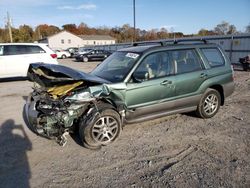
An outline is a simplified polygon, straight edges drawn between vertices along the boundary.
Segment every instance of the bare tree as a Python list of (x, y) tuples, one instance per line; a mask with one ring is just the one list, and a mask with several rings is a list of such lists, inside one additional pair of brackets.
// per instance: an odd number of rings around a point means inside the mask
[(237, 33), (236, 27), (233, 25), (231, 25), (227, 22), (223, 21), (215, 27), (214, 30), (215, 33), (220, 35), (233, 34)]
[(250, 22), (249, 25), (246, 26), (246, 30), (245, 31), (246, 33), (250, 33)]

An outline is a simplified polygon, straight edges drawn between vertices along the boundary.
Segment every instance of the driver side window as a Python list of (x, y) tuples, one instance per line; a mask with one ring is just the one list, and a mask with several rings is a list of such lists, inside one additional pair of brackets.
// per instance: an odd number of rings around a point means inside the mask
[(163, 77), (170, 75), (174, 73), (174, 69), (173, 62), (171, 56), (171, 55), (169, 52), (165, 51), (166, 52), (158, 52), (151, 54), (146, 57), (135, 71), (133, 75), (135, 81), (139, 81), (140, 82)]

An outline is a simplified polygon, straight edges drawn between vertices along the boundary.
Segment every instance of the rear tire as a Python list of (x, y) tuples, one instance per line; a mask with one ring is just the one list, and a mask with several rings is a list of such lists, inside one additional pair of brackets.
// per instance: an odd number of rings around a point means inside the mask
[(65, 59), (66, 57), (66, 55), (62, 55), (62, 59)]
[(79, 132), (80, 138), (83, 144), (83, 146), (89, 149), (99, 149), (103, 146), (109, 145), (110, 144), (118, 138), (121, 132), (122, 128), (120, 115), (117, 113), (111, 105), (102, 103), (103, 104), (98, 105), (98, 109), (94, 109), (92, 113), (91, 113), (87, 116), (84, 117), (80, 123)]
[(218, 111), (220, 107), (221, 103), (221, 98), (220, 94), (217, 90), (213, 89), (207, 89), (205, 93), (203, 95), (201, 99), (197, 108), (196, 112), (198, 116), (205, 119), (206, 118), (210, 118), (214, 116)]

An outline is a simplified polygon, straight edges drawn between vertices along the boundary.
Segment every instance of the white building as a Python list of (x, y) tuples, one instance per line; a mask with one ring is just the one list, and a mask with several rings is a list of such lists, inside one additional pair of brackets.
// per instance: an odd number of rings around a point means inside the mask
[(113, 37), (106, 35), (82, 35), (78, 36), (66, 31), (63, 31), (38, 41), (40, 43), (48, 43), (49, 47), (53, 49), (66, 49), (72, 47), (83, 47), (87, 45), (100, 45), (111, 44), (115, 44), (115, 40)]

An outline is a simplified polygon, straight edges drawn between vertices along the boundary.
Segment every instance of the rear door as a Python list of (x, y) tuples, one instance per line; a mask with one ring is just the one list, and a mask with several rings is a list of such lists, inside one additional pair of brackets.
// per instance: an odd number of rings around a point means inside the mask
[(22, 76), (26, 76), (27, 70), (28, 61), (27, 61), (25, 56), (26, 50), (24, 45), (5, 45), (3, 51), (2, 61), (4, 65), (5, 69), (5, 71), (4, 75), (7, 77)]
[(175, 64), (176, 73), (175, 80), (175, 84), (176, 90), (175, 88), (176, 102), (176, 108), (190, 107), (195, 106), (197, 105), (201, 97), (198, 91), (201, 85), (208, 77), (207, 71), (204, 66), (200, 57), (195, 49), (184, 49), (180, 50), (176, 50), (172, 52)]
[[(29, 63), (25, 64), (29, 66), (30, 63), (40, 63), (38, 62), (47, 63), (48, 61), (47, 57), (48, 55), (47, 53), (46, 55), (45, 49), (44, 51), (41, 47), (34, 45), (27, 45), (26, 48), (25, 60)], [(28, 67), (27, 68), (28, 70)]]

